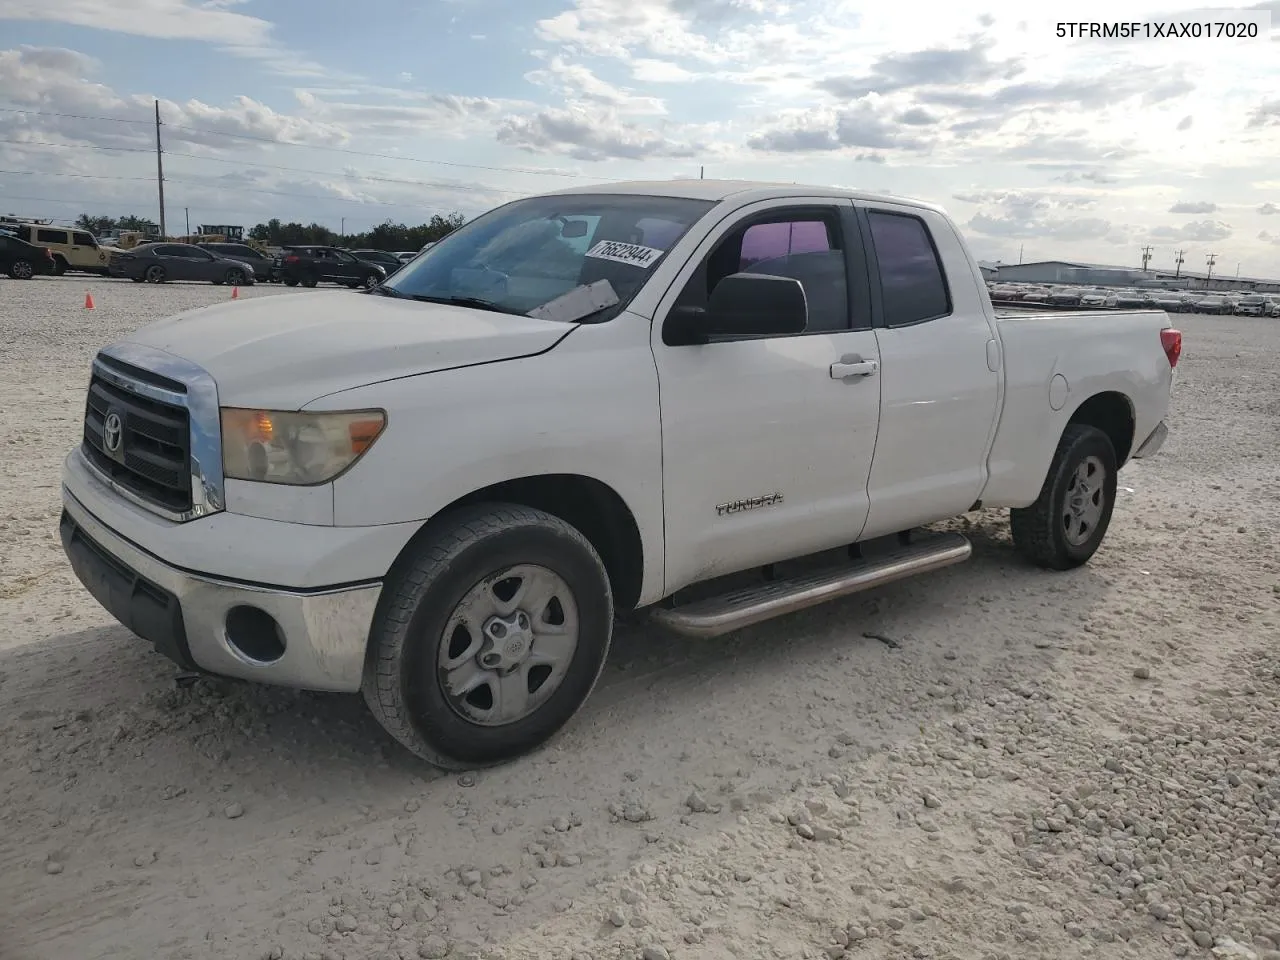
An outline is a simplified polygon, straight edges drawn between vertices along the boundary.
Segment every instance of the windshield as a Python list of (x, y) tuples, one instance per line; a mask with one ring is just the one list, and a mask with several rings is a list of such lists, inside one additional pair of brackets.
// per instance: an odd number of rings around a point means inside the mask
[(487, 213), (444, 238), (381, 284), (378, 292), (436, 302), (458, 302), (508, 313), (526, 314), (577, 289), (607, 280), (618, 301), (588, 315), (599, 322), (615, 317), (638, 292), (667, 251), (714, 205), (711, 201), (638, 195), (580, 195), (537, 196), (510, 203)]

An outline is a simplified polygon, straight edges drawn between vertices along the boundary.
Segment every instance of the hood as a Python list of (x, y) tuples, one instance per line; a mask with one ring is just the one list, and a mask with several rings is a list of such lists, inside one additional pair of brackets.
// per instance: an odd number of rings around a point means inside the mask
[(563, 324), (521, 316), (379, 296), (330, 291), (253, 298), (192, 310), (143, 327), (125, 340), (157, 348), (198, 364), (216, 379), (220, 404), (295, 410), (324, 395), (380, 381), (475, 364), (525, 357), (548, 350), (574, 328)]

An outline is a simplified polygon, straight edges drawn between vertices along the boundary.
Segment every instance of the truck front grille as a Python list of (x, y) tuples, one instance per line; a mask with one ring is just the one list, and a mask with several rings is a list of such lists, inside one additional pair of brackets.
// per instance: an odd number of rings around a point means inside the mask
[(90, 463), (122, 489), (147, 503), (176, 514), (190, 510), (193, 504), (190, 415), (185, 403), (164, 401), (157, 397), (170, 393), (176, 401), (185, 397), (186, 385), (100, 354), (90, 381), (84, 421), (82, 451)]

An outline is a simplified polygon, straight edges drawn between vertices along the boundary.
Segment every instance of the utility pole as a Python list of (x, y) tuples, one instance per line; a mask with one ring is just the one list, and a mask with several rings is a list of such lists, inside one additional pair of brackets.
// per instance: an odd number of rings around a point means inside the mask
[(340, 223), (340, 238), (345, 238), (345, 217), (342, 217)]
[(186, 235), (189, 236), (191, 235), (189, 219), (189, 207), (184, 207), (185, 220), (186, 230)]
[(1019, 255), (1018, 264), (1021, 265), (1023, 261), (1023, 252), (1025, 244), (1020, 244), (1020, 248)]
[(699, 180), (704, 179), (705, 168), (704, 166), (700, 166), (700, 173)]
[(1207, 290), (1212, 276), (1212, 271), (1218, 255), (1216, 254), (1209, 254), (1206, 259), (1208, 269), (1205, 284)]
[(164, 200), (161, 134), (161, 124), (158, 98), (155, 102), (155, 122), (157, 169), (157, 180), (159, 203), (159, 220), (161, 239), (167, 237), (165, 214), (165, 204)]
[(1175, 265), (1176, 268), (1175, 273), (1175, 279), (1179, 279), (1181, 267), (1184, 262), (1184, 250), (1178, 250), (1176, 254)]
[(1142, 268), (1143, 272), (1147, 271), (1149, 262), (1151, 261), (1153, 247), (1149, 245), (1142, 248)]

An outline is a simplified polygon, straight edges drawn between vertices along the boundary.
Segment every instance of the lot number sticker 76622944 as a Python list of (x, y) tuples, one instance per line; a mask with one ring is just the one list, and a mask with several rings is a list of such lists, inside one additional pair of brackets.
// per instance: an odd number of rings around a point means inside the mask
[(599, 241), (584, 256), (633, 265), (645, 269), (652, 265), (664, 251), (636, 244), (617, 241)]

